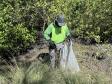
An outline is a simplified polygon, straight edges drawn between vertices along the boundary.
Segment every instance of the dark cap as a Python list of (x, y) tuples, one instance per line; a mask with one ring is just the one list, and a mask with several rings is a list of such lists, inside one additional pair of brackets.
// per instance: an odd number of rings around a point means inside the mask
[(55, 22), (56, 20), (59, 26), (64, 26), (65, 24), (64, 19), (64, 15), (58, 15), (55, 20)]

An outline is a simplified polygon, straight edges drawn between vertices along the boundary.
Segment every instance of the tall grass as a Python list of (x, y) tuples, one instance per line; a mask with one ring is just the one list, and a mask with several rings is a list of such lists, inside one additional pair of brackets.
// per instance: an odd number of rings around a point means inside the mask
[(4, 77), (4, 76), (0, 74), (0, 84), (8, 84), (8, 79), (7, 81), (6, 77)]
[(7, 71), (7, 73), (4, 73), (0, 74), (0, 84), (109, 84), (108, 79), (104, 74), (99, 73), (95, 73), (85, 72), (87, 73), (82, 72), (74, 73), (75, 74), (71, 73), (62, 71), (59, 69), (54, 70), (50, 70), (49, 65), (43, 64), (42, 64), (39, 62), (34, 62), (32, 63), (27, 67), (20, 65), (18, 65), (14, 67), (10, 67), (10, 70)]

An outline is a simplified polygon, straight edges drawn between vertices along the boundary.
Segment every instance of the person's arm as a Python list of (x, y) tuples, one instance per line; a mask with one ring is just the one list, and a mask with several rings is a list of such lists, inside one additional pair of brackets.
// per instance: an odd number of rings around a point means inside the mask
[(44, 32), (44, 37), (46, 40), (50, 40), (50, 35), (52, 30), (51, 23)]
[(44, 37), (47, 41), (49, 46), (50, 46), (51, 49), (55, 49), (56, 47), (56, 46), (52, 40), (51, 39), (50, 35), (52, 31), (52, 24), (50, 24), (44, 32)]

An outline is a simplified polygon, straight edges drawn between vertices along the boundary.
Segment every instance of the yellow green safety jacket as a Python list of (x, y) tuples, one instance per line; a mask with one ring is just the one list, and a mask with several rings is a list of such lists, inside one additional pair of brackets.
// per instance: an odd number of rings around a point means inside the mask
[(51, 23), (44, 32), (44, 36), (46, 40), (50, 40), (51, 39), (55, 44), (62, 43), (66, 38), (66, 37), (70, 35), (69, 29), (68, 28), (66, 24), (60, 28), (59, 28), (52, 23)]

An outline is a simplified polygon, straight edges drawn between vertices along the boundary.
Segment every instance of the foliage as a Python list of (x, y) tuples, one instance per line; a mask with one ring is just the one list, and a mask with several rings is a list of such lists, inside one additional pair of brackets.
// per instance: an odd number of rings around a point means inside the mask
[(80, 0), (75, 3), (77, 4), (73, 4), (73, 7), (71, 9), (71, 15), (72, 19), (71, 24), (73, 25), (71, 25), (73, 28), (75, 32), (74, 33), (76, 37), (89, 39), (93, 40), (92, 39), (99, 43), (100, 42), (106, 42), (108, 40), (112, 33), (111, 30), (112, 32), (111, 23), (112, 23), (111, 20), (111, 16), (110, 16), (112, 13), (111, 9), (112, 9), (110, 4), (111, 2), (111, 0), (93, 0), (95, 1), (91, 0)]
[(11, 3), (10, 5), (10, 1), (6, 3), (2, 2), (3, 4), (0, 5), (1, 6), (0, 9), (1, 10), (0, 13), (0, 50), (1, 54), (10, 53), (9, 55), (13, 55), (12, 56), (21, 51), (24, 51), (25, 50), (35, 42), (35, 32), (33, 31), (36, 31), (32, 29), (28, 29), (26, 25), (25, 27), (23, 22), (19, 22), (19, 20), (22, 16), (19, 11), (20, 9), (19, 10), (14, 8), (12, 5)]
[(112, 34), (112, 8), (111, 4), (112, 4), (111, 0), (68, 0), (70, 1), (64, 0), (14, 0), (1, 0), (0, 3), (0, 50), (3, 49), (6, 51), (7, 49), (12, 51), (12, 54), (25, 50), (34, 43), (36, 42), (36, 36), (35, 34), (36, 30), (40, 30), (43, 31), (45, 27), (45, 24), (48, 24), (54, 20), (55, 16), (62, 13), (64, 14), (66, 18), (66, 23), (67, 21), (68, 25), (72, 31), (73, 35), (77, 38), (83, 38), (87, 40), (89, 40), (93, 42), (100, 43), (108, 42), (108, 41)]

